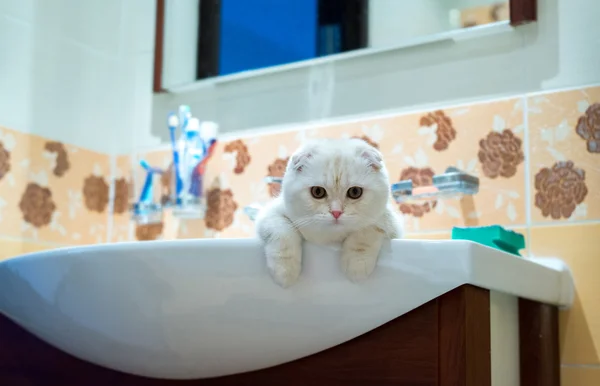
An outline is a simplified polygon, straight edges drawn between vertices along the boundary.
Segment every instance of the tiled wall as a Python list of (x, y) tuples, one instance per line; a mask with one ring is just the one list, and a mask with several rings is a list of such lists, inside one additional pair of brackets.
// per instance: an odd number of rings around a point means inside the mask
[[(600, 357), (596, 349), (600, 343), (600, 282), (596, 277), (600, 272), (600, 152), (600, 87), (524, 96), (432, 111), (372, 117), (359, 120), (306, 126), (270, 134), (222, 139), (211, 162), (204, 182), (208, 204), (206, 219), (181, 221), (167, 213), (162, 224), (136, 227), (130, 222), (127, 207), (143, 177), (138, 161), (143, 158), (154, 166), (168, 167), (171, 161), (169, 148), (154, 149), (114, 158), (70, 145), (50, 141), (40, 137), (0, 128), (0, 258), (57, 246), (114, 241), (211, 237), (247, 237), (252, 235), (253, 223), (244, 215), (243, 206), (267, 201), (277, 193), (277, 187), (264, 184), (263, 177), (282, 175), (289, 155), (308, 138), (360, 136), (382, 150), (392, 180), (412, 178), (415, 184), (427, 183), (433, 174), (442, 173), (446, 167), (453, 165), (480, 176), (481, 191), (471, 199), (439, 201), (431, 204), (397, 206), (405, 215), (408, 238), (448, 238), (451, 226), (500, 224), (524, 233), (528, 241), (527, 255), (560, 257), (569, 263), (576, 278), (577, 296), (574, 308), (561, 314), (563, 385), (600, 385)], [(168, 193), (169, 176), (165, 175), (157, 182), (156, 199)]]
[[(427, 184), (433, 175), (441, 173), (449, 166), (456, 166), (481, 178), (481, 191), (472, 198), (460, 201), (448, 200), (420, 205), (399, 205), (398, 210), (405, 214), (407, 233), (417, 235), (449, 231), (452, 226), (501, 224), (508, 227), (529, 229), (533, 226), (586, 223), (600, 220), (600, 87), (519, 97), (482, 103), (407, 114), (387, 115), (320, 125), (301, 126), (296, 129), (260, 135), (222, 139), (210, 163), (204, 183), (212, 204), (219, 205), (220, 211), (209, 211), (207, 219), (194, 228), (192, 237), (246, 237), (252, 235), (252, 222), (243, 214), (243, 208), (248, 204), (267, 201), (278, 192), (276, 187), (262, 183), (265, 176), (282, 176), (288, 158), (295, 149), (308, 139), (323, 137), (362, 137), (383, 153), (392, 181), (411, 178), (415, 184)], [(144, 175), (134, 165), (142, 158), (155, 166), (167, 168), (171, 162), (170, 149), (164, 148), (137, 153), (132, 158), (120, 157), (117, 161), (117, 170), (124, 174), (133, 167), (138, 187)], [(157, 198), (166, 193), (169, 185), (167, 176), (161, 179), (162, 188), (156, 190)]]
[(67, 144), (57, 142), (35, 135), (23, 133), (0, 127), (0, 259), (9, 257), (22, 253), (61, 246), (107, 242), (110, 209), (109, 200), (111, 167), (110, 156)]

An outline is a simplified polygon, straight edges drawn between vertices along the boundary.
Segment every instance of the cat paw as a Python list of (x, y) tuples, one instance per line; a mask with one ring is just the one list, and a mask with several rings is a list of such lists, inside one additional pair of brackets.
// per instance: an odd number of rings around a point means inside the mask
[(343, 273), (353, 282), (361, 282), (368, 278), (373, 272), (377, 264), (379, 253), (384, 235), (384, 232), (379, 227), (371, 226), (355, 232), (349, 235), (343, 243), (341, 261)]
[(345, 251), (342, 255), (342, 270), (349, 280), (353, 282), (361, 282), (367, 279), (373, 272), (377, 264), (377, 254), (371, 255), (349, 250), (351, 251)]
[(301, 270), (301, 251), (299, 246), (285, 246), (283, 242), (281, 246), (274, 247), (276, 246), (267, 245), (266, 250), (267, 266), (270, 274), (274, 281), (280, 286), (284, 288), (288, 288), (297, 282), (300, 276)]

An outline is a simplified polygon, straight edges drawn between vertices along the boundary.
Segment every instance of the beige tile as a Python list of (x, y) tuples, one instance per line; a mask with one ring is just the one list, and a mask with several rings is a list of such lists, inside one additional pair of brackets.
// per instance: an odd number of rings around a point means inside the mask
[(127, 155), (116, 156), (115, 163), (115, 174), (114, 178), (115, 188), (113, 206), (112, 226), (111, 230), (110, 241), (115, 242), (129, 241), (133, 239), (133, 230), (134, 226), (131, 220), (130, 205), (135, 202), (137, 198), (135, 190), (135, 184), (133, 172), (135, 166), (132, 162), (134, 157)]
[[(459, 201), (447, 200), (428, 207), (402, 207), (406, 213), (406, 226), (408, 232), (448, 230), (453, 226), (502, 224), (507, 225), (524, 224), (526, 220), (523, 153), (523, 115), (521, 98), (450, 109), (440, 112), (423, 113), (369, 118), (330, 125), (313, 126), (296, 131), (265, 135), (251, 139), (242, 139), (241, 143), (232, 144), (231, 148), (237, 147), (248, 153), (247, 164), (242, 168), (238, 166), (239, 152), (224, 152), (222, 147), (219, 155), (225, 160), (220, 166), (221, 188), (230, 187), (240, 210), (246, 205), (270, 199), (272, 187), (265, 186), (261, 179), (270, 174), (280, 173), (291, 153), (306, 139), (328, 137), (333, 138), (360, 137), (380, 148), (385, 158), (392, 182), (407, 178), (416, 173), (426, 179), (427, 169), (436, 174), (443, 173), (448, 166), (456, 166), (481, 177), (481, 191), (474, 197)], [(236, 213), (236, 221), (220, 234), (242, 236), (250, 234), (251, 224), (245, 217)], [(509, 145), (488, 146), (489, 139), (508, 129), (505, 140)], [(211, 163), (210, 169), (218, 169), (219, 164)], [(495, 160), (485, 158), (486, 154)]]
[[(462, 200), (446, 200), (431, 204), (412, 206), (398, 206), (406, 215), (406, 227), (409, 232), (447, 230), (454, 226), (466, 226), (500, 224), (505, 225), (526, 224), (524, 163), (522, 99), (511, 99), (437, 111), (393, 116), (382, 118), (365, 119), (345, 124), (318, 127), (310, 130), (313, 137), (362, 137), (377, 145), (383, 153), (392, 183), (404, 179), (412, 179), (414, 183), (430, 181), (431, 175), (443, 173), (448, 166), (456, 166), (481, 178), (481, 191), (473, 197)], [(502, 136), (504, 129), (508, 131)]]
[[(205, 191), (217, 188), (219, 193), (231, 191), (231, 201), (218, 212), (228, 220), (220, 223), (212, 217), (205, 221), (206, 235), (217, 237), (252, 237), (253, 224), (242, 211), (245, 206), (269, 201), (277, 191), (276, 186), (269, 186), (262, 180), (268, 175), (282, 175), (288, 158), (305, 140), (313, 138), (329, 138), (360, 137), (380, 148), (385, 158), (392, 182), (412, 176), (411, 171), (423, 174), (423, 170), (430, 170), (436, 174), (443, 173), (448, 166), (456, 166), (481, 177), (481, 190), (476, 196), (459, 201), (445, 200), (427, 208), (402, 207), (406, 213), (406, 227), (408, 232), (433, 231), (448, 231), (454, 226), (468, 226), (497, 224), (515, 226), (526, 222), (523, 152), (523, 115), (521, 98), (450, 109), (443, 111), (369, 118), (327, 125), (313, 125), (293, 131), (262, 135), (257, 137), (229, 140), (219, 144), (208, 168), (204, 183)], [(154, 166), (167, 167), (171, 158), (168, 149), (142, 155)], [(138, 169), (136, 181), (140, 186), (143, 176), (142, 171)], [(508, 130), (504, 137), (494, 138), (504, 130)], [(511, 143), (497, 145), (494, 139)]]
[(1, 208), (0, 234), (17, 238), (21, 237), (62, 244), (84, 244), (105, 242), (108, 220), (108, 204), (110, 165), (108, 155), (95, 152), (71, 145), (53, 142), (38, 136), (19, 132), (0, 127), (0, 143), (2, 147), (0, 162), (9, 168), (0, 180), (0, 199), (4, 204)]
[(561, 367), (561, 386), (595, 386), (600, 385), (600, 367)]
[(59, 246), (53, 245), (24, 242), (23, 241), (13, 240), (0, 239), (0, 260), (2, 260), (24, 254), (57, 248)]
[(429, 169), (436, 174), (443, 173), (447, 167), (454, 166), (480, 177), (480, 190), (477, 195), (460, 200), (442, 200), (420, 216), (423, 211), (404, 207), (407, 213), (407, 230), (442, 230), (457, 226), (489, 225), (493, 224), (512, 225), (524, 224), (526, 216), (525, 205), (525, 193), (522, 103), (520, 99), (507, 100), (448, 109), (441, 111), (401, 116), (397, 118), (396, 126), (403, 130), (388, 130), (385, 142), (388, 149), (384, 149), (392, 180), (397, 181), (407, 176), (411, 167), (427, 179), (423, 171)]
[(600, 87), (591, 88), (533, 96), (528, 99), (528, 109), (531, 155), (530, 159), (531, 171), (532, 218), (534, 222), (542, 222), (572, 220), (600, 220), (600, 139), (594, 146), (591, 137), (600, 135)]
[(560, 323), (561, 364), (600, 364), (599, 354), (600, 340), (600, 283), (598, 277), (600, 270), (600, 247), (598, 243), (600, 236), (600, 223), (589, 225), (577, 225), (536, 227), (531, 229), (530, 250), (532, 255), (539, 257), (557, 257), (563, 259), (571, 268), (574, 276), (576, 288), (576, 302), (570, 310), (561, 312)]

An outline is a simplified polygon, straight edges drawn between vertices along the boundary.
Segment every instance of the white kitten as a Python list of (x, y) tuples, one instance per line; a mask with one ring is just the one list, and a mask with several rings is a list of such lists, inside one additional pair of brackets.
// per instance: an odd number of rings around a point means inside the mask
[(284, 288), (296, 283), (301, 271), (301, 249), (302, 239), (319, 244), (342, 243), (341, 267), (350, 280), (359, 281), (367, 278), (374, 270), (383, 240), (402, 237), (402, 228), (400, 219), (392, 209), (388, 174), (379, 151), (360, 139), (321, 139), (308, 144), (296, 151), (288, 162), (282, 185), (282, 193), (260, 212), (256, 221), (257, 235), (264, 242), (268, 268), (275, 281)]

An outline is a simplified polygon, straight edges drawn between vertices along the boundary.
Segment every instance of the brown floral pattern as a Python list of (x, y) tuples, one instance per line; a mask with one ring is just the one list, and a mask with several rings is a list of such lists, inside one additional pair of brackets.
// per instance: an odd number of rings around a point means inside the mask
[(234, 174), (240, 174), (244, 172), (245, 168), (250, 164), (251, 158), (247, 147), (245, 143), (241, 140), (234, 140), (234, 141), (227, 143), (224, 148), (224, 153), (236, 153), (236, 164), (234, 170)]
[[(279, 158), (275, 160), (268, 167), (268, 176), (275, 177), (283, 177), (285, 173), (286, 167), (290, 157), (283, 159)], [(280, 193), (281, 185), (277, 183), (269, 183), (268, 185), (269, 195), (272, 197), (277, 197)]]
[(115, 184), (114, 198), (113, 205), (113, 212), (116, 214), (122, 214), (126, 212), (128, 208), (129, 200), (129, 185), (128, 181), (124, 178), (120, 178), (115, 180), (114, 184)]
[(5, 148), (2, 142), (0, 142), (0, 180), (9, 172), (11, 168), (10, 159), (10, 152), (6, 149)]
[(135, 234), (136, 240), (141, 241), (148, 241), (155, 240), (159, 238), (163, 231), (164, 224), (162, 222), (160, 223), (138, 224), (135, 230)]
[(510, 178), (516, 174), (518, 165), (524, 161), (524, 154), (522, 148), (522, 140), (518, 137), (508, 128), (500, 132), (491, 131), (485, 138), (480, 140), (478, 156), (480, 162), (485, 176), (493, 179), (499, 176), (506, 178)]
[(351, 138), (360, 139), (367, 143), (373, 147), (377, 149), (379, 149), (379, 147), (378, 143), (374, 141), (369, 137), (365, 135), (361, 136), (354, 136)]
[(450, 118), (442, 110), (437, 110), (420, 118), (420, 126), (431, 126), (435, 123), (437, 125), (436, 134), (436, 140), (433, 145), (433, 148), (438, 151), (446, 150), (451, 142), (456, 138), (457, 133)]
[(172, 193), (173, 187), (173, 183), (174, 167), (172, 162), (169, 166), (161, 176), (160, 180), (161, 182), (161, 204), (164, 205), (170, 201)]
[(539, 170), (535, 177), (535, 187), (536, 191), (535, 200), (535, 206), (540, 209), (544, 217), (550, 216), (552, 219), (569, 218), (575, 210), (577, 205), (581, 204), (587, 195), (588, 191), (585, 181), (585, 171), (575, 167), (573, 161), (562, 161), (556, 163), (550, 168), (545, 167)]
[(57, 154), (56, 164), (53, 170), (53, 174), (58, 177), (62, 177), (70, 168), (70, 164), (67, 151), (62, 143), (58, 142), (46, 142), (45, 146), (45, 150), (49, 152)]
[(600, 103), (595, 103), (588, 107), (584, 115), (580, 117), (576, 126), (576, 132), (580, 137), (586, 141), (588, 153), (600, 153)]
[[(434, 170), (428, 167), (422, 168), (409, 167), (401, 171), (400, 180), (411, 180), (414, 187), (429, 186), (433, 183)], [(400, 203), (399, 208), (403, 214), (420, 218), (437, 206), (437, 200), (420, 204), (414, 204)]]
[(233, 223), (235, 212), (237, 210), (238, 206), (234, 199), (232, 191), (229, 189), (222, 190), (218, 188), (212, 188), (206, 193), (207, 208), (205, 216), (205, 221), (207, 228), (213, 229), (217, 231), (222, 231)]
[(104, 212), (109, 202), (109, 187), (104, 178), (100, 176), (91, 175), (84, 180), (83, 192), (84, 202), (88, 210), (100, 213)]
[(37, 228), (40, 228), (51, 223), (53, 214), (56, 208), (56, 206), (52, 198), (52, 193), (49, 188), (41, 186), (35, 183), (29, 183), (20, 200), (19, 207), (23, 216), (23, 220)]

